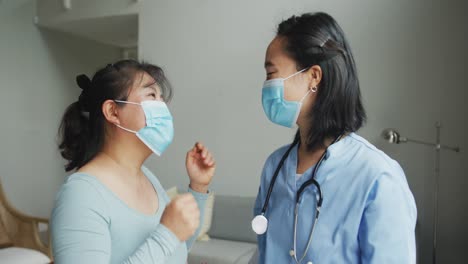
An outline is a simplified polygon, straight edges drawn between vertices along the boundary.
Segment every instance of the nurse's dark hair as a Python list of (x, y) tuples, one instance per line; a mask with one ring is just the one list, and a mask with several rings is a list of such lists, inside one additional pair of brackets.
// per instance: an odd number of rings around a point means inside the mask
[[(306, 136), (306, 142), (300, 144), (306, 144), (308, 151), (323, 146), (326, 139), (331, 137), (335, 138), (344, 133), (354, 132), (360, 129), (366, 121), (366, 114), (361, 99), (361, 93), (354, 59), (348, 42), (343, 31), (336, 21), (329, 15), (325, 13), (307, 13), (299, 16), (293, 16), (280, 23), (277, 30), (277, 36), (285, 39), (285, 51), (297, 63), (297, 70), (319, 65), (322, 70), (322, 78), (319, 84), (315, 103), (312, 108), (308, 117), (311, 129)], [(296, 139), (300, 138), (297, 132)]]
[(78, 169), (94, 158), (101, 149), (106, 139), (106, 120), (102, 111), (102, 104), (107, 100), (127, 100), (129, 94), (134, 85), (140, 84), (144, 73), (148, 74), (154, 79), (161, 89), (163, 99), (167, 102), (172, 98), (172, 89), (170, 84), (166, 78), (163, 71), (160, 67), (144, 62), (140, 62), (133, 60), (122, 60), (112, 64), (110, 64), (98, 70), (91, 79), (87, 76), (83, 74), (76, 76), (76, 83), (82, 90), (78, 100), (70, 105), (66, 109), (61, 121), (59, 129), (59, 149), (62, 156), (67, 162), (64, 169), (67, 171)]

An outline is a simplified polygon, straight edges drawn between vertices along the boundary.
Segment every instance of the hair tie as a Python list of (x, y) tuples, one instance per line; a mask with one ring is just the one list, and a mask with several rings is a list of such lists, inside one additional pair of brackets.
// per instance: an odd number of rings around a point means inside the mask
[(90, 79), (87, 75), (83, 74), (76, 76), (76, 82), (79, 87), (83, 90), (87, 90), (91, 89), (92, 83)]
[(80, 93), (78, 100), (78, 103), (80, 107), (83, 112), (90, 112), (89, 101), (89, 96), (90, 92), (92, 89), (92, 83), (88, 76), (84, 74), (83, 74), (76, 76), (76, 81), (77, 85), (82, 89), (81, 95)]

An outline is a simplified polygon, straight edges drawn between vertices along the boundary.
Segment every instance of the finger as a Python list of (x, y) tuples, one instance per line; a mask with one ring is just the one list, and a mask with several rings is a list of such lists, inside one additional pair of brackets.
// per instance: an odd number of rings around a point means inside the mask
[(196, 211), (198, 208), (196, 201), (189, 199), (184, 199), (186, 200), (181, 200), (180, 202), (183, 206), (184, 210), (188, 213), (192, 213)]
[(194, 150), (192, 150), (188, 152), (188, 156), (192, 158), (197, 158), (198, 153)]
[(193, 158), (196, 159), (200, 159), (201, 157), (201, 156), (197, 148), (195, 146), (193, 149), (189, 151), (188, 155)]
[(214, 163), (214, 158), (211, 152), (208, 152), (207, 158), (205, 160), (205, 164), (209, 166), (212, 166)]
[(210, 167), (214, 167), (216, 163), (217, 162), (213, 159), (212, 159), (209, 164), (208, 166)]
[(203, 148), (201, 152), (202, 159), (203, 157), (205, 159), (207, 157), (208, 153), (208, 149), (207, 148)]
[(198, 155), (196, 154), (200, 154), (203, 151), (204, 147), (202, 147), (204, 146), (200, 147), (198, 141), (194, 146), (191, 151), (192, 152), (194, 157), (200, 156)]
[(194, 215), (200, 216), (198, 215), (200, 215), (200, 211), (197, 204), (196, 203), (193, 205), (191, 205), (187, 211)]
[(191, 204), (186, 204), (183, 209), (184, 209), (184, 210), (188, 215), (192, 215), (196, 214), (197, 209), (198, 209), (196, 205), (195, 206)]
[(190, 193), (186, 193), (179, 195), (178, 199), (179, 198), (182, 201), (187, 203), (194, 199), (193, 195)]
[(189, 151), (194, 154), (197, 153), (198, 150), (196, 146), (192, 146), (194, 147)]
[(204, 161), (204, 164), (207, 165), (208, 165), (210, 161), (212, 161), (213, 158), (212, 157), (211, 153), (208, 152), (206, 156), (203, 161)]
[(182, 196), (186, 199), (190, 199), (188, 200), (194, 199), (194, 196), (190, 193), (188, 192), (181, 195)]
[(187, 152), (187, 157), (193, 157), (196, 152), (196, 148), (194, 147), (193, 147), (188, 151)]
[(197, 152), (196, 151), (193, 155), (194, 159), (198, 160), (203, 159), (203, 156), (202, 158), (201, 153)]
[(188, 154), (190, 154), (195, 153), (196, 149), (195, 151), (195, 147), (191, 148), (188, 152)]
[(196, 148), (200, 151), (204, 149), (206, 147), (202, 144), (204, 143), (199, 142), (198, 141), (195, 145)]

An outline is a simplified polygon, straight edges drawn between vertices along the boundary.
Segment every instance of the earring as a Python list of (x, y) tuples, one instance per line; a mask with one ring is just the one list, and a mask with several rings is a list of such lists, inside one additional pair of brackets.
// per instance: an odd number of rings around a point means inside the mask
[(311, 90), (313, 93), (316, 93), (318, 89), (316, 85), (315, 87), (312, 87)]

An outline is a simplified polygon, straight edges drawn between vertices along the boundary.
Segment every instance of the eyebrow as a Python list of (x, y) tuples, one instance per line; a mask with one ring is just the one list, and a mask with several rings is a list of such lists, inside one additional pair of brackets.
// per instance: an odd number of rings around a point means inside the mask
[(155, 81), (151, 82), (149, 82), (143, 85), (142, 87), (145, 88), (152, 88), (153, 84), (154, 85), (158, 83)]
[(158, 83), (156, 82), (151, 82), (153, 83), (149, 83), (142, 88), (143, 90), (144, 91), (149, 89), (155, 92), (157, 93), (155, 94), (162, 94), (162, 91), (160, 87), (154, 85)]

